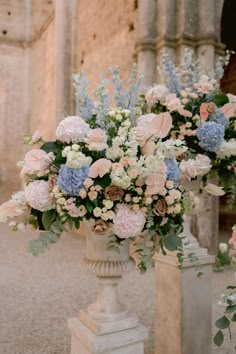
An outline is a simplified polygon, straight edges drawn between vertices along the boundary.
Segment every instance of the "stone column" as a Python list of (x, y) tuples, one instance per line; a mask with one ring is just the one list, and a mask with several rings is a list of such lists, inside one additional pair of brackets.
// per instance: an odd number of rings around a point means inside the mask
[[(211, 354), (212, 340), (212, 291), (211, 287), (212, 273), (212, 264), (214, 261), (214, 257), (207, 254), (207, 250), (199, 247), (199, 245), (195, 238), (191, 235), (187, 222), (186, 222), (184, 235), (186, 236), (185, 247), (184, 245), (185, 258), (182, 269), (178, 268), (176, 255), (172, 253), (165, 256), (161, 254), (156, 255), (155, 259), (156, 275), (156, 287), (158, 290), (156, 296), (156, 354)], [(196, 265), (190, 262), (189, 253), (194, 253), (197, 258), (198, 270), (196, 270)], [(198, 271), (202, 272), (203, 276), (197, 277)]]
[(56, 81), (56, 118), (55, 120), (56, 124), (67, 115), (74, 114), (73, 92), (72, 75), (75, 68), (75, 64), (76, 48), (75, 50), (76, 42), (77, 4), (77, 0), (73, 0), (69, 1), (65, 0), (58, 0), (55, 2), (56, 34), (56, 71), (55, 75)]
[(137, 43), (138, 61), (138, 68), (140, 73), (144, 75), (143, 82), (143, 89), (147, 88), (152, 85), (155, 81), (156, 75), (156, 52), (155, 48), (156, 26), (156, 0), (143, 0), (139, 2), (139, 38)]

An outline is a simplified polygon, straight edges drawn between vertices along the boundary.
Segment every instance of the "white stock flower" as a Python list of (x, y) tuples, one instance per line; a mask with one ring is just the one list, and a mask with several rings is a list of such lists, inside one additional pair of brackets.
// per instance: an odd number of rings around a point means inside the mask
[(82, 153), (78, 151), (78, 152), (71, 150), (67, 154), (67, 158), (66, 165), (71, 168), (78, 169), (84, 166), (90, 166), (90, 165), (92, 162), (92, 158), (89, 156), (87, 156)]
[(188, 149), (186, 145), (185, 146), (185, 142), (179, 139), (169, 139), (159, 144), (159, 147), (166, 159), (167, 158), (175, 158), (181, 155), (187, 151)]

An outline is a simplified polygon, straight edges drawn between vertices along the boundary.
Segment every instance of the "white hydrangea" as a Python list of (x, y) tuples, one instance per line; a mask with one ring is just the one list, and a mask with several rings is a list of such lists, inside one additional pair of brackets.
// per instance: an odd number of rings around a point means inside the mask
[(74, 143), (83, 142), (90, 129), (89, 125), (80, 117), (78, 116), (69, 116), (67, 117), (61, 121), (56, 131), (56, 139), (63, 142), (70, 143)]
[(165, 99), (169, 92), (166, 86), (162, 85), (155, 85), (150, 89), (149, 89), (145, 95), (145, 98), (149, 107), (151, 107), (157, 103), (158, 102), (160, 102), (162, 104), (164, 103)]
[(36, 180), (28, 184), (25, 190), (25, 199), (28, 204), (33, 208), (42, 212), (48, 210), (53, 209), (55, 206), (53, 198), (50, 192), (49, 191), (49, 186), (47, 181), (40, 180)]
[(78, 152), (71, 150), (67, 154), (67, 158), (66, 165), (71, 168), (78, 169), (84, 166), (90, 166), (92, 162), (92, 158), (89, 156), (87, 156), (82, 153), (78, 151)]

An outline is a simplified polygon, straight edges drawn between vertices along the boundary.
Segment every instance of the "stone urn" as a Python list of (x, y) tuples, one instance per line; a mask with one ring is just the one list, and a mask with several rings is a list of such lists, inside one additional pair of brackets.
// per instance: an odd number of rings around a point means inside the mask
[[(82, 260), (82, 264), (85, 269), (95, 274), (97, 281), (97, 299), (95, 303), (89, 305), (86, 310), (80, 310), (78, 318), (73, 318), (69, 320), (69, 328), (72, 333), (72, 341), (71, 354), (98, 353), (120, 353), (124, 354), (129, 353), (143, 354), (143, 343), (147, 336), (147, 332), (146, 328), (139, 324), (137, 316), (132, 314), (119, 300), (118, 289), (118, 285), (123, 275), (134, 268), (134, 260), (130, 257), (129, 248), (129, 240), (124, 240), (119, 248), (119, 252), (107, 250), (107, 245), (112, 234), (111, 228), (101, 235), (95, 233), (92, 229), (94, 222), (85, 222), (84, 229), (86, 233), (86, 255)], [(102, 348), (109, 347), (111, 351), (106, 351), (102, 349), (97, 351), (94, 348), (94, 343), (102, 341)], [(85, 351), (86, 344), (90, 347), (89, 351)]]

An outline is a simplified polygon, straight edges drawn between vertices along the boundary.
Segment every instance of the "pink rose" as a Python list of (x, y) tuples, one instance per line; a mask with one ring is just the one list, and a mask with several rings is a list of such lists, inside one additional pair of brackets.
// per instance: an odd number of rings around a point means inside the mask
[(89, 150), (101, 151), (107, 148), (107, 136), (104, 130), (100, 128), (95, 128), (97, 129), (91, 129), (88, 134), (88, 138), (87, 141)]
[(32, 170), (31, 171), (31, 173), (38, 171), (47, 169), (52, 160), (44, 150), (38, 149), (31, 149), (25, 156), (25, 163), (26, 169)]
[(166, 179), (162, 174), (156, 173), (151, 173), (146, 179), (145, 183), (147, 186), (146, 190), (146, 194), (150, 195), (157, 194), (158, 194), (165, 185)]
[(95, 191), (90, 191), (88, 194), (89, 199), (92, 201), (94, 201), (97, 197), (97, 192)]
[(16, 217), (22, 214), (23, 214), (23, 210), (19, 207), (17, 203), (12, 200), (11, 200), (4, 203), (0, 206), (0, 222), (6, 222), (8, 218), (11, 218)]
[(38, 130), (36, 131), (35, 132), (32, 136), (32, 142), (36, 143), (37, 142), (41, 139), (42, 136), (40, 131)]
[(169, 112), (165, 112), (157, 115), (153, 118), (149, 125), (149, 129), (152, 135), (154, 135), (160, 138), (165, 138), (168, 134), (172, 126), (172, 118)]
[(220, 110), (224, 115), (224, 117), (228, 119), (235, 116), (236, 110), (236, 103), (226, 103), (225, 105), (220, 108)]
[(104, 158), (103, 158), (94, 162), (90, 167), (88, 176), (92, 178), (95, 178), (99, 176), (101, 178), (110, 171), (112, 165), (111, 161)]

